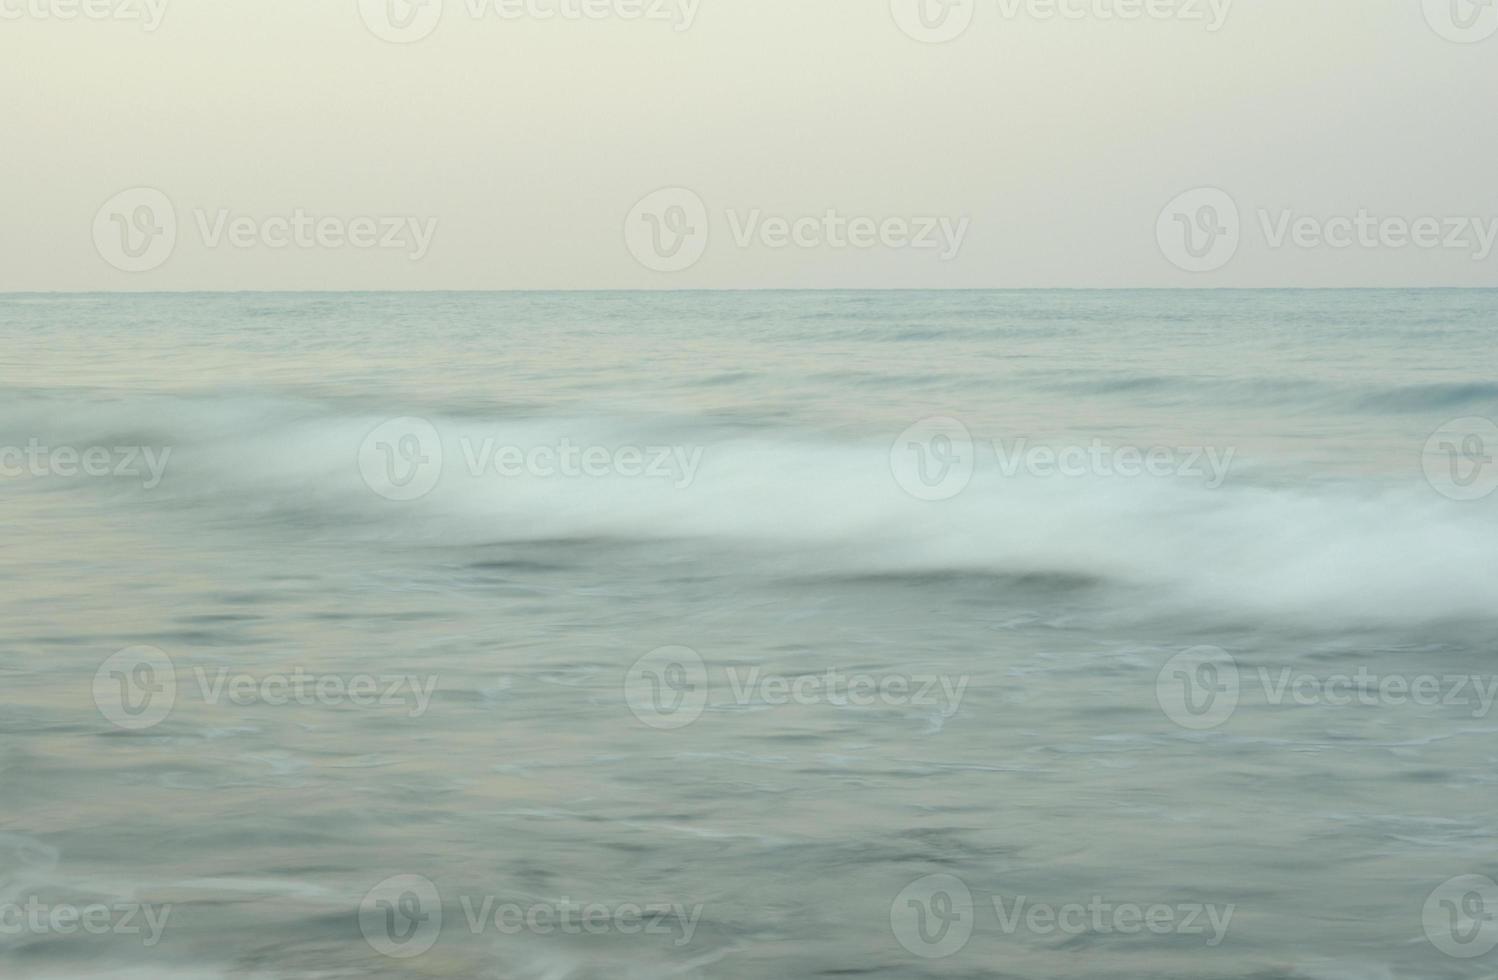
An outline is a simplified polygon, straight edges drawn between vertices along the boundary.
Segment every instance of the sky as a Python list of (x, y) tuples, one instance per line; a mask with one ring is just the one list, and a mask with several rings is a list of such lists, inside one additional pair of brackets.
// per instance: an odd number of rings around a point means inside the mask
[(1498, 285), (1498, 131), (1491, 119), (1498, 79), (1498, 7), (1469, 0), (417, 0), (0, 0), (0, 192), (7, 221), (0, 239), (0, 291), (63, 290), (1170, 287)]

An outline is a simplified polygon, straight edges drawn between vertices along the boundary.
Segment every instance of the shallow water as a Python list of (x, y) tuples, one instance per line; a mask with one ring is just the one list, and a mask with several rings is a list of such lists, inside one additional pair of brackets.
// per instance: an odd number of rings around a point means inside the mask
[[(627, 977), (1485, 977), (1498, 961), (1496, 885), (1498, 493), (1482, 418), (1498, 418), (1494, 291), (1269, 292), (1111, 292), (0, 296), (0, 492), (6, 536), (0, 570), (0, 974), (22, 978)], [(99, 906), (97, 934), (27, 912)], [(1159, 473), (1132, 475), (1128, 447), (1157, 454)]]

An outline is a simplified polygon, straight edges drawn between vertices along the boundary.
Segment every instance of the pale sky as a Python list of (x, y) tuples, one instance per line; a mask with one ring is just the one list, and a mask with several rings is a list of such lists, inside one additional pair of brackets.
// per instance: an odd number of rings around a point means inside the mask
[(0, 291), (39, 290), (1498, 285), (1498, 7), (1458, 0), (1072, 0), (916, 0), (424, 0), (101, 0), (0, 0), (0, 140), (4, 140)]

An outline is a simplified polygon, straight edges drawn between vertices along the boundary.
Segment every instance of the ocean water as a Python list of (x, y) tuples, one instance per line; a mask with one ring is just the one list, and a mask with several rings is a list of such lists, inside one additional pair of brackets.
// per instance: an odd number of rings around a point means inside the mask
[(0, 295), (0, 974), (8, 978), (785, 978), (1480, 978), (1498, 970), (1498, 429), (1498, 291)]

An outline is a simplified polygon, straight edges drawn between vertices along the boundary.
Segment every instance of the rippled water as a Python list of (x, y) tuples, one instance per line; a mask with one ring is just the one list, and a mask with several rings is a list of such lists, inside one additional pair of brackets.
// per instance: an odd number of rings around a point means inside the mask
[[(1482, 419), (1498, 417), (1497, 292), (1146, 292), (0, 296), (0, 494), (5, 534), (0, 580), (0, 975), (24, 978), (636, 977), (1483, 978), (1496, 966), (1498, 696), (1498, 470)], [(95, 909), (92, 930), (51, 911)]]

